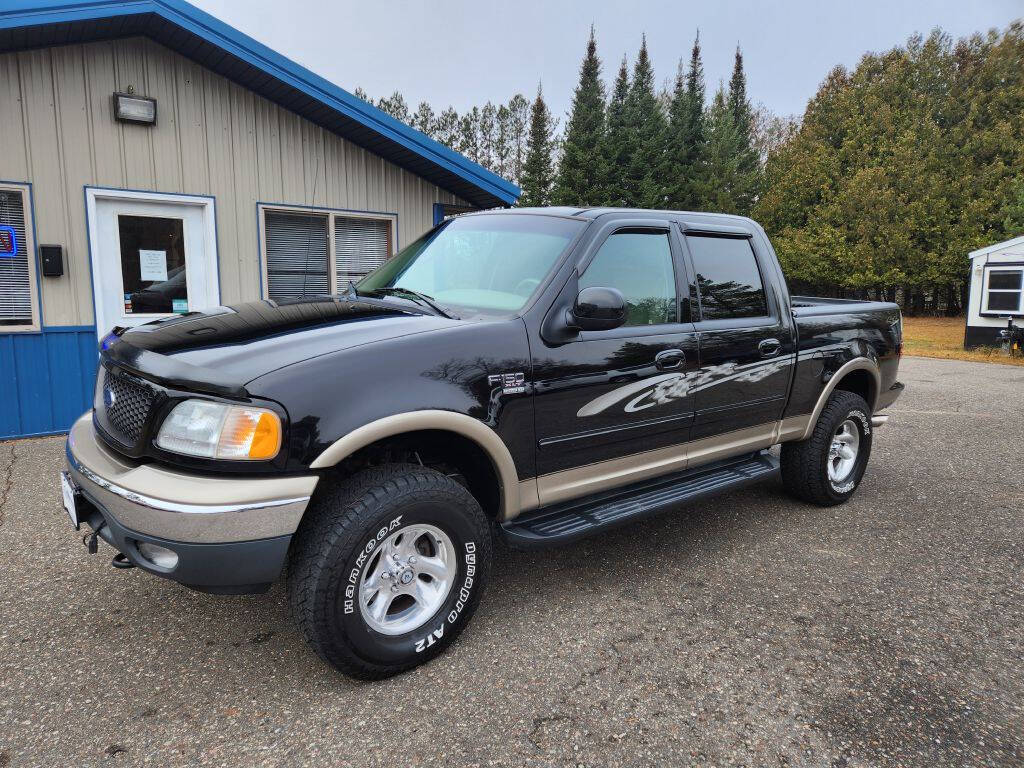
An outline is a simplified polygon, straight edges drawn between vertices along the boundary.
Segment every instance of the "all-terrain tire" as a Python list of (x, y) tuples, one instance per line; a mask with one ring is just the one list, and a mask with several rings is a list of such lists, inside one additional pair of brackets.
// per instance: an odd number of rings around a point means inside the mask
[[(319, 656), (346, 674), (361, 679), (379, 679), (405, 671), (438, 655), (460, 634), (475, 611), (484, 590), (492, 557), (491, 527), (478, 502), (463, 485), (436, 470), (413, 464), (393, 464), (366, 470), (318, 490), (293, 543), (288, 564), (288, 591), (293, 614), (302, 632)], [(381, 558), (396, 533), (418, 523), (441, 530), (453, 545), (455, 576), (447, 597), (427, 621), (403, 634), (381, 634), (364, 616), (360, 606), (360, 581), (366, 569)]]
[[(781, 453), (781, 468), (783, 484), (788, 492), (799, 499), (822, 506), (831, 506), (843, 503), (853, 495), (862, 479), (870, 455), (872, 439), (871, 411), (864, 399), (855, 393), (838, 390), (831, 395), (822, 411), (810, 437), (800, 442), (784, 443)], [(858, 443), (856, 461), (847, 475), (838, 479), (829, 476), (829, 462), (834, 459), (830, 455), (837, 432), (847, 423), (858, 431)]]

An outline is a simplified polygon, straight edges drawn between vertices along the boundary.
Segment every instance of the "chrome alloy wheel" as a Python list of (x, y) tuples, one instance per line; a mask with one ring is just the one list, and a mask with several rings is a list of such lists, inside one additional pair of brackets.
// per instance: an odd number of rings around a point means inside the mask
[(386, 635), (400, 635), (417, 629), (431, 618), (445, 601), (454, 583), (458, 568), (454, 547), (448, 535), (434, 525), (413, 524), (401, 528), (388, 535), (364, 567), (359, 590), (359, 601), (362, 617), (373, 630)]
[(852, 419), (847, 419), (842, 423), (833, 436), (829, 451), (827, 467), (829, 479), (834, 483), (841, 483), (848, 479), (852, 472), (856, 463), (860, 444), (860, 433), (857, 423)]

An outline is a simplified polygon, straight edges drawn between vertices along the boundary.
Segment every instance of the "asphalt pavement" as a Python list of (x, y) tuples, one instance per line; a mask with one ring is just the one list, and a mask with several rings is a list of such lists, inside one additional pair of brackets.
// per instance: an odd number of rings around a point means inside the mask
[(866, 479), (850, 504), (824, 510), (792, 500), (774, 482), (564, 548), (532, 554), (499, 549), (488, 591), (471, 625), (449, 652), (424, 667), (388, 681), (356, 684), (326, 666), (309, 650), (292, 623), (281, 584), (264, 596), (222, 597), (194, 593), (136, 570), (111, 569), (109, 546), (89, 557), (60, 507), (61, 437), (0, 443), (0, 766), (289, 766), (293, 765), (604, 766), (746, 765), (751, 766), (1020, 766), (1024, 758), (1024, 368), (908, 357), (900, 368), (907, 390), (876, 439)]

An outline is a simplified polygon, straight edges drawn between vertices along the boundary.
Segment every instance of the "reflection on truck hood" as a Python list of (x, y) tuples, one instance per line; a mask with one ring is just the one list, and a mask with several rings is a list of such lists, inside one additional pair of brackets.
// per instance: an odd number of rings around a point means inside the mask
[(170, 318), (134, 328), (124, 333), (120, 339), (131, 347), (169, 357), (175, 362), (218, 372), (218, 378), (229, 378), (240, 385), (268, 372), (320, 355), (374, 342), (454, 325), (459, 322), (387, 302), (337, 297), (286, 302), (258, 301)]

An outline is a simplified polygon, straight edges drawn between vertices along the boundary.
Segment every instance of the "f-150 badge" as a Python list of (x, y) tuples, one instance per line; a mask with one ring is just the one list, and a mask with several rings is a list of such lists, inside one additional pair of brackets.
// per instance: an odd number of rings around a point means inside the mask
[(522, 372), (512, 372), (508, 373), (496, 374), (488, 376), (488, 382), (492, 387), (497, 386), (502, 386), (502, 394), (507, 395), (524, 393), (526, 389), (525, 384), (525, 374)]

